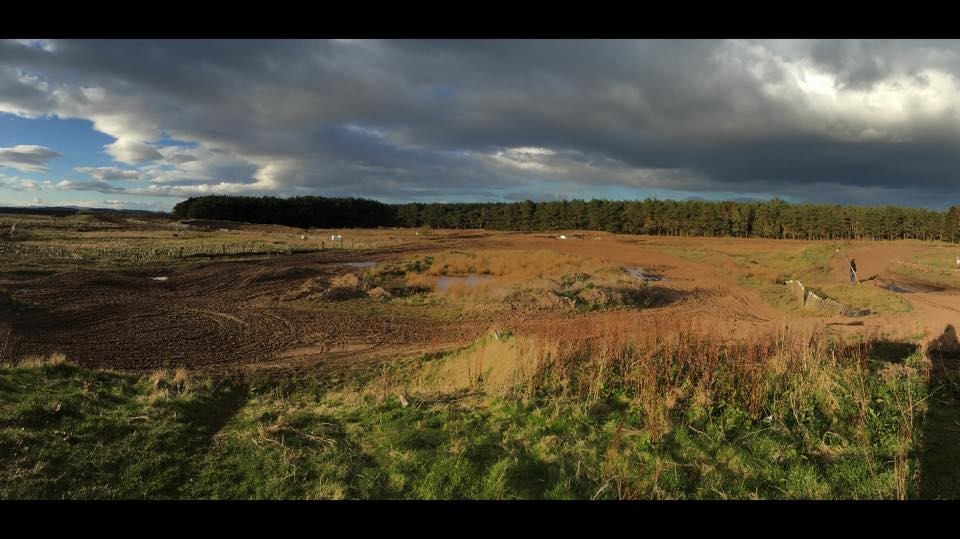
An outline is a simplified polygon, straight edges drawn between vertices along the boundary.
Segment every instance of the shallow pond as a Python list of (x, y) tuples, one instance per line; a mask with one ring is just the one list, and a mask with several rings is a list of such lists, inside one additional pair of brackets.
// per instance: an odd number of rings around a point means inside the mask
[(881, 287), (887, 290), (898, 293), (912, 293), (915, 291), (895, 284), (891, 284), (883, 287)]

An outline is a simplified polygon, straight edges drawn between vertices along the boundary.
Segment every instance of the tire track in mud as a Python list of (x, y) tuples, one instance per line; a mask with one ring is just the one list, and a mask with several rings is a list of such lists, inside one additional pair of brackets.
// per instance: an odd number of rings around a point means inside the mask
[[(337, 357), (360, 360), (368, 353), (379, 354), (394, 345), (429, 345), (440, 333), (450, 340), (473, 335), (468, 322), (444, 322), (436, 324), (414, 316), (395, 317), (354, 312), (332, 303), (315, 304), (305, 307), (279, 301), (282, 294), (309, 278), (328, 277), (351, 270), (340, 264), (359, 259), (383, 259), (392, 253), (382, 251), (372, 254), (364, 252), (298, 255), (269, 260), (210, 263), (166, 271), (116, 272), (75, 271), (7, 284), (13, 298), (33, 306), (30, 313), (14, 317), (0, 313), (0, 333), (5, 361), (13, 362), (30, 355), (66, 354), (70, 360), (85, 366), (137, 370), (178, 367), (223, 369), (279, 361), (284, 352), (311, 347), (317, 352), (304, 355), (305, 360), (319, 361)], [(159, 273), (168, 278), (164, 281), (150, 280)]]
[(683, 318), (706, 319), (714, 319), (719, 318), (729, 321), (757, 323), (765, 323), (771, 320), (756, 313), (758, 301), (752, 301), (746, 296), (736, 293), (733, 288), (721, 283), (715, 283), (711, 286), (699, 286), (691, 289), (674, 304), (667, 307), (671, 312), (683, 312)]

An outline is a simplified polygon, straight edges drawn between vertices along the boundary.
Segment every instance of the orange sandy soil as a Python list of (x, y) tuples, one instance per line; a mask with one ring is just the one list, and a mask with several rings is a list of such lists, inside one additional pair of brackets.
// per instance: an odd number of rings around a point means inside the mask
[[(913, 242), (856, 242), (642, 236), (616, 235), (586, 231), (573, 233), (583, 236), (578, 240), (558, 240), (557, 235), (533, 234), (496, 236), (470, 242), (471, 247), (528, 250), (547, 249), (605, 259), (617, 265), (651, 268), (665, 275), (665, 280), (654, 284), (680, 291), (680, 299), (670, 305), (651, 309), (597, 313), (578, 317), (559, 317), (551, 322), (559, 324), (593, 324), (597, 327), (622, 326), (640, 331), (653, 320), (659, 325), (670, 322), (680, 326), (691, 324), (736, 339), (748, 338), (763, 332), (783, 330), (806, 332), (824, 328), (845, 335), (874, 331), (890, 337), (911, 338), (924, 334), (931, 338), (940, 335), (948, 324), (957, 325), (960, 320), (960, 289), (930, 286), (896, 273), (896, 260), (909, 261), (926, 248)], [(831, 276), (838, 283), (849, 283), (848, 259), (856, 258), (862, 279), (867, 274), (877, 277), (860, 286), (886, 286), (894, 283), (916, 291), (899, 295), (912, 305), (911, 312), (853, 318), (841, 316), (818, 316), (771, 307), (756, 291), (738, 284), (738, 269), (733, 260), (717, 255), (704, 262), (669, 255), (660, 250), (665, 247), (704, 248), (742, 255), (797, 251), (818, 244), (843, 246), (831, 259)]]
[[(795, 251), (821, 242), (782, 240), (632, 236), (580, 231), (581, 239), (559, 240), (558, 234), (533, 233), (439, 232), (416, 237), (407, 245), (372, 251), (337, 251), (239, 261), (208, 262), (169, 270), (167, 282), (149, 281), (150, 272), (68, 272), (40, 277), (10, 273), (0, 276), (0, 284), (14, 299), (35, 306), (23, 314), (0, 309), (0, 361), (16, 361), (25, 356), (62, 352), (81, 365), (131, 370), (179, 366), (212, 371), (256, 369), (299, 370), (336, 369), (465, 345), (495, 327), (508, 327), (520, 333), (628, 334), (691, 327), (712, 331), (728, 339), (747, 339), (771, 331), (811, 332), (824, 329), (844, 335), (877, 331), (889, 337), (916, 338), (926, 333), (925, 342), (960, 321), (960, 289), (924, 287), (890, 271), (894, 259), (909, 260), (925, 248), (916, 242), (862, 242), (846, 244), (831, 260), (831, 277), (840, 283), (848, 282), (847, 260), (855, 256), (862, 273), (878, 276), (862, 286), (883, 286), (893, 282), (919, 290), (901, 296), (912, 305), (912, 312), (856, 318), (815, 316), (795, 309), (771, 307), (758, 291), (738, 284), (738, 265), (721, 253), (758, 254)], [(370, 299), (370, 309), (348, 309), (333, 301), (305, 308), (303, 303), (282, 301), (283, 295), (310, 279), (356, 271), (342, 264), (351, 261), (397, 259), (451, 248), (527, 251), (550, 250), (601, 259), (610, 265), (639, 266), (666, 277), (653, 285), (672, 290), (670, 304), (649, 309), (619, 309), (589, 313), (551, 312), (535, 314), (471, 311), (449, 320), (419, 314), (417, 308), (378, 311), (378, 303)], [(720, 254), (701, 261), (663, 253), (664, 247), (719, 250)]]

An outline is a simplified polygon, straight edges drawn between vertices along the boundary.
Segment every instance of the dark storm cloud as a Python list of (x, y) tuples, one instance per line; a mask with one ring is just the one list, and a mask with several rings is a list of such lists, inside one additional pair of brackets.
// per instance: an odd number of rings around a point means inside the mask
[(811, 58), (822, 67), (836, 74), (840, 82), (851, 88), (867, 88), (893, 75), (915, 76), (922, 70), (932, 68), (944, 69), (956, 73), (960, 65), (960, 58), (957, 41), (937, 40), (840, 40), (835, 39), (809, 42), (809, 53)]
[[(206, 192), (357, 195), (394, 199), (489, 198), (522, 194), (546, 200), (557, 196), (550, 186), (587, 197), (599, 186), (777, 194), (812, 200), (836, 193), (836, 202), (889, 202), (929, 204), (952, 192), (959, 161), (956, 75), (960, 72), (957, 43), (932, 41), (506, 41), (176, 41), (71, 41), (29, 46), (16, 42), (0, 43), (0, 111), (91, 119), (97, 129), (118, 139), (104, 150), (122, 163), (136, 164), (149, 186), (125, 190), (106, 181), (134, 176), (90, 168), (96, 182), (71, 182), (62, 188), (177, 196)], [(191, 148), (160, 146), (163, 136), (196, 144)]]

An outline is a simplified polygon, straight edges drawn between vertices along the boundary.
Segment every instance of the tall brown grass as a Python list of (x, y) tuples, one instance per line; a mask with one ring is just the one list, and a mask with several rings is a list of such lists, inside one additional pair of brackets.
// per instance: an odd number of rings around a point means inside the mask
[(189, 394), (192, 388), (192, 384), (188, 372), (182, 368), (178, 368), (172, 371), (167, 369), (154, 371), (149, 377), (150, 385), (150, 392), (149, 397), (151, 402), (160, 401), (180, 396)]
[[(597, 324), (559, 327), (547, 325), (507, 339), (486, 336), (471, 347), (429, 365), (407, 386), (411, 393), (469, 391), (528, 399), (543, 394), (563, 394), (588, 404), (603, 399), (611, 388), (621, 388), (644, 412), (647, 428), (655, 440), (668, 432), (670, 412), (679, 406), (705, 409), (717, 402), (734, 403), (758, 418), (775, 409), (794, 416), (797, 426), (804, 428), (800, 417), (812, 408), (827, 418), (840, 414), (841, 399), (853, 399), (860, 414), (866, 414), (871, 398), (864, 380), (870, 375), (868, 361), (873, 345), (883, 337), (876, 333), (857, 343), (846, 343), (823, 331), (806, 332), (784, 329), (768, 332), (740, 342), (730, 342), (714, 331), (676, 322), (652, 322), (641, 330), (611, 318)], [(911, 424), (903, 425), (905, 434), (913, 431)]]
[[(592, 285), (619, 288), (636, 284), (616, 267), (610, 266), (609, 262), (598, 258), (579, 256), (547, 250), (530, 251), (508, 250), (482, 250), (466, 251), (450, 250), (432, 254), (431, 263), (424, 271), (407, 271), (404, 278), (406, 287), (434, 291), (466, 305), (503, 301), (513, 292), (522, 290), (546, 292), (562, 289), (574, 275), (582, 277), (581, 288), (588, 280)], [(483, 280), (465, 281), (461, 277), (479, 275)], [(441, 289), (440, 280), (446, 277), (451, 278)]]
[(566, 273), (579, 272), (591, 272), (604, 266), (605, 262), (597, 258), (579, 256), (548, 250), (529, 251), (525, 250), (476, 250), (474, 251), (446, 251), (435, 254), (431, 265), (426, 273), (430, 275), (453, 275), (476, 274), (500, 277), (502, 282), (512, 282), (551, 276), (559, 276)]
[(33, 368), (45, 366), (54, 366), (66, 364), (68, 363), (65, 355), (61, 353), (55, 353), (47, 356), (31, 356), (23, 358), (18, 364), (18, 366), (26, 368)]

